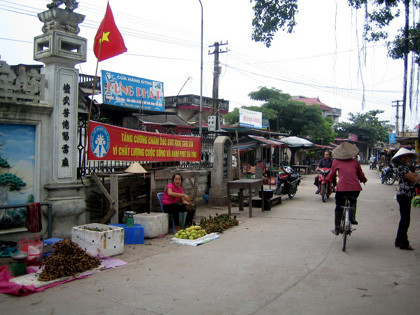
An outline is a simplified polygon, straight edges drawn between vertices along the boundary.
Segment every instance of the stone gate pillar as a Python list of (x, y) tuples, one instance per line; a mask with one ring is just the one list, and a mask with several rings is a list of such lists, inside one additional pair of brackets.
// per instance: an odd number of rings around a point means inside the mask
[(65, 236), (70, 234), (73, 226), (86, 223), (85, 213), (86, 207), (83, 186), (77, 182), (77, 153), (78, 99), (78, 72), (74, 66), (86, 61), (86, 39), (78, 36), (80, 30), (78, 25), (83, 22), (85, 16), (69, 10), (53, 7), (48, 10), (38, 14), (40, 21), (44, 23), (42, 28), (43, 34), (34, 38), (34, 59), (46, 64), (42, 71), (48, 83), (45, 99), (53, 108), (51, 119), (51, 125), (47, 148), (41, 155), (49, 161), (48, 178), (48, 184), (43, 187), (47, 190), (47, 197), (45, 201), (52, 203), (53, 215), (53, 236)]
[(211, 174), (210, 204), (217, 205), (227, 205), (227, 181), (232, 180), (232, 150), (233, 144), (229, 137), (224, 136), (220, 136), (215, 139), (214, 145), (214, 155), (213, 168)]

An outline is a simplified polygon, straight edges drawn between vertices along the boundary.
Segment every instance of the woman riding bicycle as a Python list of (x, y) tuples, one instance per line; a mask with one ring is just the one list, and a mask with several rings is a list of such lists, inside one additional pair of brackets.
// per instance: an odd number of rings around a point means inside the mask
[[(337, 236), (340, 232), (340, 222), (343, 211), (342, 207), (344, 206), (346, 197), (352, 197), (356, 200), (362, 189), (360, 182), (366, 183), (367, 179), (364, 174), (358, 161), (354, 157), (358, 154), (359, 150), (356, 146), (345, 141), (332, 151), (332, 154), (335, 159), (332, 164), (331, 172), (327, 176), (327, 180), (335, 180), (338, 171), (339, 180), (336, 189), (336, 193), (335, 200), (336, 198), (335, 219), (335, 228), (332, 232)], [(352, 224), (357, 225), (358, 223), (355, 219), (356, 211), (353, 213)]]

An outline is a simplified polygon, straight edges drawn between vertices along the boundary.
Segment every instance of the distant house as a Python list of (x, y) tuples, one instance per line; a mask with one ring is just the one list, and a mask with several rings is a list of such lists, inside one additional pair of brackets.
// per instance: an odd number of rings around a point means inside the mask
[[(200, 113), (200, 95), (179, 95), (177, 96), (169, 96), (165, 97), (165, 110), (168, 112), (176, 112), (179, 117), (188, 122), (198, 122)], [(216, 115), (217, 109), (218, 107), (219, 114), (222, 116), (228, 113), (229, 109), (229, 101), (221, 99), (217, 100), (217, 107), (213, 98), (202, 96), (202, 119), (204, 123), (208, 123), (208, 115)]]
[(338, 123), (341, 116), (341, 109), (331, 107), (321, 102), (319, 98), (310, 98), (303, 96), (293, 96), (292, 99), (298, 101), (303, 102), (308, 105), (312, 106), (313, 104), (318, 105), (321, 110), (322, 110), (323, 116), (324, 118), (329, 117), (333, 118), (334, 123)]

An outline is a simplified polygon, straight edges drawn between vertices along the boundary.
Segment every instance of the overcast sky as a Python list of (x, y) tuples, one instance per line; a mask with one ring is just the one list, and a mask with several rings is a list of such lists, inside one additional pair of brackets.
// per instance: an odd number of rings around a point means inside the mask
[[(386, 47), (382, 44), (366, 43), (366, 54), (361, 50), (363, 43), (360, 39), (362, 28), (360, 24), (363, 20), (362, 13), (350, 10), (346, 0), (300, 0), (296, 26), (294, 34), (278, 32), (270, 48), (251, 40), (253, 10), (249, 0), (202, 0), (204, 11), (204, 45), (203, 96), (212, 97), (213, 65), (214, 58), (212, 45), (216, 42), (229, 43), (220, 47), (228, 52), (220, 54), (221, 71), (219, 97), (230, 102), (230, 110), (236, 107), (260, 104), (250, 100), (248, 94), (262, 86), (274, 87), (292, 95), (302, 95), (308, 97), (319, 97), (322, 102), (330, 106), (342, 109), (341, 121), (346, 120), (349, 112), (356, 113), (376, 109), (385, 110), (380, 120), (388, 120), (395, 126), (396, 109), (391, 101), (402, 100), (403, 76), (403, 60), (395, 61), (386, 56)], [(99, 63), (99, 70), (107, 70), (164, 82), (165, 96), (181, 94), (200, 94), (200, 59), (201, 9), (199, 0), (127, 0), (123, 1), (109, 0), (117, 24), (124, 38), (128, 52)], [(2, 31), (0, 37), (0, 55), (9, 65), (38, 63), (33, 60), (33, 38), (41, 33), (42, 24), (35, 15), (45, 10), (49, 0), (0, 0), (0, 13), (2, 17)], [(107, 0), (80, 0), (79, 8), (75, 12), (86, 16), (79, 35), (88, 39), (88, 61), (76, 66), (81, 73), (95, 75), (96, 59), (93, 53), (93, 39), (105, 12)], [(419, 123), (419, 113), (407, 111), (406, 124), (411, 128)], [(365, 104), (362, 108), (363, 84), (365, 88)]]

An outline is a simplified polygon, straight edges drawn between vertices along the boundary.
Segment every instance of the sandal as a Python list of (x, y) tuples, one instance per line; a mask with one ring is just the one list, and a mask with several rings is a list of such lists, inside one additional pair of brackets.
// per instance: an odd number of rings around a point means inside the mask
[(403, 246), (400, 245), (400, 249), (405, 250), (414, 250), (414, 248), (413, 247), (409, 245)]

